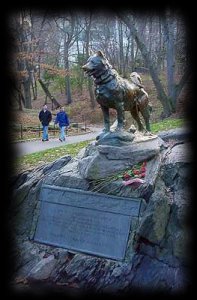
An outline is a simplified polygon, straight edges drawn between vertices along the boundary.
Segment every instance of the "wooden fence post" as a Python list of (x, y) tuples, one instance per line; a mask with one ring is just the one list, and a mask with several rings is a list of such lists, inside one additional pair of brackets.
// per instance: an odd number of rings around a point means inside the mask
[(83, 117), (84, 127), (84, 129), (85, 133), (87, 129), (86, 126), (86, 120), (84, 116)]

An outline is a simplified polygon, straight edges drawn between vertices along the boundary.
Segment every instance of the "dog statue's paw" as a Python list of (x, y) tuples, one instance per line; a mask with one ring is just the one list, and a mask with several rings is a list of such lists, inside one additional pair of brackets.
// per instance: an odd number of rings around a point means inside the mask
[(134, 133), (135, 133), (137, 129), (135, 129), (137, 128), (133, 125), (132, 124), (128, 130), (129, 132)]
[(150, 131), (146, 130), (143, 132), (144, 136), (154, 136), (154, 134)]
[(124, 131), (123, 127), (117, 127), (115, 130), (115, 132), (119, 132)]
[(103, 139), (102, 138), (110, 133), (110, 131), (104, 128), (101, 133), (97, 136), (96, 137), (97, 142), (99, 139)]

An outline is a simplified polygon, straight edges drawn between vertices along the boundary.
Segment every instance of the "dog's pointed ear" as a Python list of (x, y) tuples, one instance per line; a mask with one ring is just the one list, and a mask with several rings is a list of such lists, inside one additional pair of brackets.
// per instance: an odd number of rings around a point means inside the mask
[(101, 58), (105, 58), (105, 57), (102, 51), (98, 50), (97, 53), (97, 55), (103, 57)]

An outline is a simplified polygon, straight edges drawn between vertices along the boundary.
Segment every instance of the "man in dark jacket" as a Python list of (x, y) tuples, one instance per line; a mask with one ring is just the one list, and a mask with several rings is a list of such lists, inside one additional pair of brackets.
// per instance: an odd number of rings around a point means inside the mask
[(56, 125), (58, 122), (60, 130), (59, 136), (59, 140), (62, 141), (60, 142), (65, 141), (65, 128), (69, 126), (69, 121), (68, 116), (64, 110), (64, 107), (60, 107), (60, 111), (58, 112), (56, 116), (55, 123)]
[(50, 111), (48, 110), (47, 105), (44, 105), (42, 110), (40, 111), (39, 115), (39, 119), (42, 124), (43, 128), (42, 139), (42, 141), (46, 141), (50, 140), (48, 138), (48, 129), (49, 123), (50, 123), (52, 119), (52, 115)]

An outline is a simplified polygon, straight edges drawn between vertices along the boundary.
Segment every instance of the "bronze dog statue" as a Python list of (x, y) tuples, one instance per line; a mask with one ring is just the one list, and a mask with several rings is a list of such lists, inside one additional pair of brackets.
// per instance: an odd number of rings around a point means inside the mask
[(144, 118), (146, 130), (150, 132), (150, 109), (148, 95), (143, 88), (141, 84), (141, 79), (139, 75), (135, 72), (135, 74), (131, 73), (131, 77), (132, 82), (122, 78), (118, 74), (112, 67), (104, 55), (101, 51), (97, 51), (94, 55), (90, 56), (86, 64), (81, 67), (87, 75), (93, 77), (95, 86), (95, 93), (97, 102), (100, 104), (103, 113), (104, 121), (104, 132), (110, 131), (109, 109), (112, 108), (117, 111), (117, 124), (116, 131), (122, 130), (124, 126), (125, 118), (125, 111), (130, 111), (131, 115), (136, 121), (138, 125), (138, 130), (143, 132), (144, 128), (139, 116), (139, 111)]

